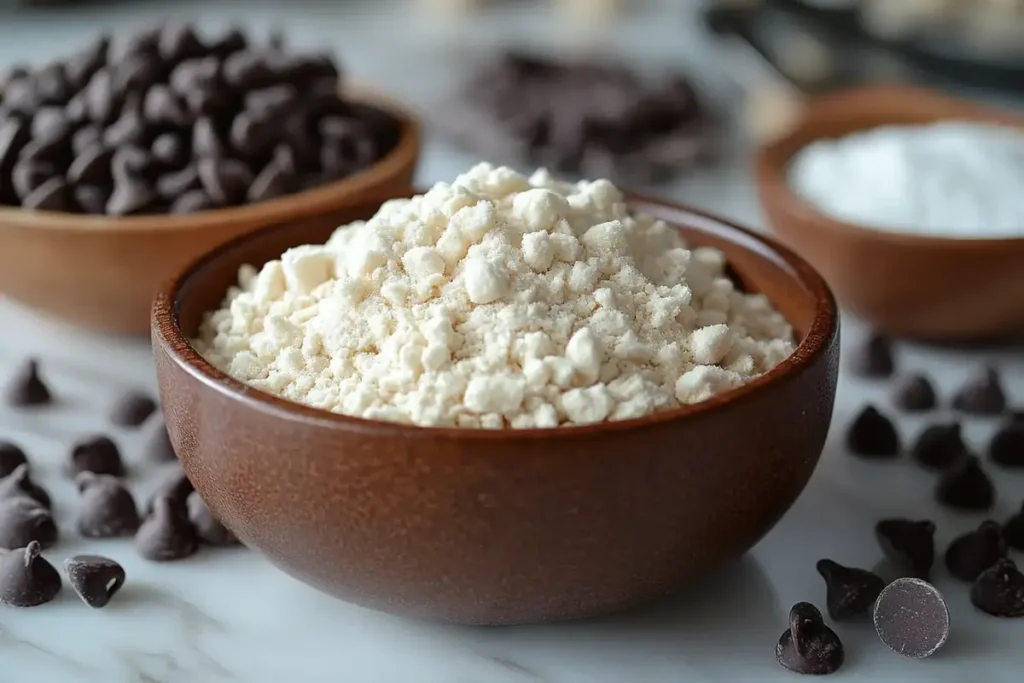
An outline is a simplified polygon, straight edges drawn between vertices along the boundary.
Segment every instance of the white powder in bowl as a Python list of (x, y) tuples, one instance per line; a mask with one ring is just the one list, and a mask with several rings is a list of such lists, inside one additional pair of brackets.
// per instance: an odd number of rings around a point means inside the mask
[(630, 215), (621, 193), (607, 180), (562, 184), (540, 170), (530, 178), (482, 163), (449, 184), (440, 183), (423, 196), (386, 202), (372, 219), (339, 228), (325, 245), (298, 246), (257, 270), (244, 266), (222, 309), (207, 315), (194, 345), (212, 364), (245, 383), (284, 398), (342, 414), (418, 425), (478, 428), (528, 428), (588, 424), (639, 417), (663, 409), (694, 403), (742, 384), (770, 370), (794, 351), (793, 330), (763, 296), (739, 293), (725, 274), (725, 255), (711, 248), (688, 249), (677, 230), (649, 217)]
[(997, 125), (950, 121), (918, 126), (886, 126), (851, 134), (835, 140), (819, 140), (798, 151), (788, 169), (788, 183), (799, 196), (830, 217), (879, 230), (956, 238), (997, 238), (1024, 237), (1024, 132)]

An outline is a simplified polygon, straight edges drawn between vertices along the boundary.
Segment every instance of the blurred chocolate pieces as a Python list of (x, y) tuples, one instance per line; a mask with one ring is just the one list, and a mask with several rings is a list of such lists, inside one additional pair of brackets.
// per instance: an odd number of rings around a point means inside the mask
[(986, 520), (975, 530), (962, 535), (953, 540), (945, 553), (945, 564), (951, 575), (963, 581), (972, 582), (983, 572), (1007, 554), (1007, 547), (1001, 527), (996, 521)]
[(997, 369), (993, 367), (986, 367), (977, 375), (968, 379), (953, 398), (953, 405), (955, 409), (967, 414), (978, 415), (998, 415), (1006, 409), (1007, 402), (1000, 375)]
[(58, 532), (50, 510), (35, 500), (26, 496), (19, 496), (0, 500), (0, 549), (12, 550), (25, 547), (31, 542), (36, 541), (45, 549), (54, 544), (57, 539)]
[(51, 508), (51, 499), (48, 493), (32, 479), (27, 462), (15, 467), (13, 472), (0, 480), (0, 501), (10, 498), (26, 496), (38, 502), (46, 508)]
[(12, 473), (20, 466), (29, 462), (24, 451), (16, 444), (4, 441), (0, 441), (0, 479), (6, 477)]
[(126, 427), (136, 427), (142, 425), (157, 409), (157, 403), (149, 396), (142, 393), (129, 391), (117, 397), (111, 409), (110, 416), (111, 422), (116, 425)]
[(898, 570), (906, 572), (908, 576), (925, 580), (929, 579), (935, 556), (935, 545), (934, 536), (937, 528), (932, 521), (892, 518), (882, 520), (877, 523), (874, 530), (876, 539), (885, 556)]
[(197, 492), (192, 492), (187, 499), (188, 516), (193, 525), (200, 540), (207, 545), (223, 547), (238, 545), (238, 540), (212, 513)]
[(997, 431), (990, 442), (988, 451), (989, 457), (994, 463), (1007, 468), (1024, 468), (1024, 422), (1011, 421)]
[(849, 368), (857, 376), (869, 379), (885, 379), (891, 377), (895, 371), (895, 360), (893, 355), (892, 342), (888, 337), (878, 333), (873, 333), (853, 349)]
[(119, 448), (108, 436), (99, 435), (86, 438), (75, 443), (72, 448), (68, 465), (68, 471), (73, 478), (83, 472), (89, 472), (119, 477), (124, 475), (124, 469)]
[(900, 440), (899, 435), (893, 422), (872, 405), (866, 405), (855, 418), (848, 430), (846, 440), (848, 449), (854, 454), (866, 459), (891, 459), (897, 457), (900, 452)]
[(920, 434), (911, 448), (912, 457), (919, 464), (928, 469), (941, 470), (957, 462), (960, 458), (969, 453), (961, 435), (961, 424), (951, 423), (929, 425)]
[(993, 506), (995, 499), (995, 491), (992, 481), (984, 471), (977, 457), (970, 455), (965, 455), (941, 473), (936, 489), (936, 497), (938, 502), (948, 507), (965, 511), (987, 511)]
[(5, 401), (10, 405), (18, 407), (41, 406), (51, 403), (52, 397), (48, 387), (40, 376), (38, 360), (33, 358), (24, 362), (10, 379), (5, 389)]
[(902, 411), (912, 413), (925, 412), (935, 409), (938, 403), (937, 397), (932, 381), (922, 374), (912, 374), (897, 379), (892, 388), (892, 399), (895, 406)]

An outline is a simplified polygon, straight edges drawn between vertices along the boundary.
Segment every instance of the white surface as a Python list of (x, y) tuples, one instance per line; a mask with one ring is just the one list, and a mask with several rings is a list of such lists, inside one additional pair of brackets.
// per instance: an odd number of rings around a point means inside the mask
[[(55, 564), (74, 552), (101, 552), (124, 562), (128, 572), (127, 586), (104, 611), (89, 610), (66, 587), (55, 603), (27, 610), (0, 609), (0, 681), (107, 683), (305, 682), (388, 683), (642, 683), (796, 680), (774, 662), (774, 646), (794, 602), (808, 599), (823, 607), (825, 589), (813, 566), (821, 556), (868, 568), (881, 556), (872, 539), (872, 525), (883, 516), (931, 517), (939, 524), (939, 548), (983, 518), (942, 513), (932, 502), (932, 478), (908, 463), (864, 463), (846, 455), (840, 445), (847, 422), (866, 399), (884, 400), (884, 387), (842, 379), (833, 430), (822, 463), (803, 496), (779, 525), (746, 559), (678, 597), (622, 616), (576, 624), (505, 629), (470, 629), (415, 623), (363, 610), (326, 598), (282, 574), (246, 550), (205, 551), (181, 564), (155, 565), (138, 559), (130, 541), (86, 542), (73, 536), (74, 489), (58, 472), (70, 442), (82, 432), (107, 431), (103, 415), (118, 386), (153, 387), (151, 363), (145, 343), (83, 335), (37, 319), (0, 301), (0, 381), (26, 353), (41, 354), (49, 380), (62, 401), (58, 409), (27, 413), (0, 408), (0, 435), (21, 441), (32, 457), (39, 479), (53, 494), (64, 539), (46, 554)], [(1024, 660), (1024, 620), (1010, 622), (980, 615), (969, 605), (966, 589), (938, 571), (936, 582), (951, 604), (953, 631), (947, 648), (930, 662), (905, 661), (883, 647), (867, 623), (835, 627), (846, 645), (847, 664), (831, 681), (1019, 682)], [(445, 65), (459, 64), (451, 32), (382, 39), (391, 19), (354, 2), (357, 12), (344, 20), (324, 3), (290, 2), (283, 22), (301, 42), (339, 46), (352, 72), (426, 108)], [(0, 21), (0, 62), (44, 56), (70, 47), (91, 31), (124, 14), (115, 9), (77, 11), (74, 20), (59, 21), (5, 16)], [(715, 60), (700, 54), (704, 40), (681, 23), (633, 16), (610, 46), (642, 60), (698, 62), (704, 76), (713, 79)], [(757, 221), (756, 202), (741, 161), (684, 181), (665, 193), (750, 223)], [(933, 372), (947, 396), (971, 369), (986, 359), (1003, 364), (1017, 405), (1024, 403), (1024, 360), (1016, 350), (988, 354), (908, 348), (900, 351), (900, 366)], [(447, 177), (472, 161), (432, 141), (420, 172), (423, 182)], [(461, 39), (478, 46), (524, 26), (548, 26), (542, 18), (503, 14)], [(1024, 475), (993, 471), (1001, 497), (994, 516), (1001, 520), (1024, 499)], [(136, 464), (134, 434), (116, 431), (132, 469), (130, 481), (141, 494), (151, 490), (155, 473)], [(994, 425), (974, 420), (965, 430), (973, 445), (983, 446)], [(269, 3), (249, 3), (244, 14), (262, 27), (271, 24)], [(538, 41), (562, 44), (557, 27), (549, 25)], [(863, 331), (847, 323), (843, 340), (854, 342)], [(922, 419), (906, 421), (908, 434), (920, 428)]]

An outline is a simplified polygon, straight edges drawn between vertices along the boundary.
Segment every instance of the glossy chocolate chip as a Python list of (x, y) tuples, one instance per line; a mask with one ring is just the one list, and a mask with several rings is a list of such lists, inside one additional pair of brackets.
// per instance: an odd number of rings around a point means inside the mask
[(200, 40), (192, 26), (185, 24), (172, 24), (165, 27), (160, 33), (157, 46), (158, 52), (166, 63), (178, 63), (186, 60), (205, 55), (207, 49)]
[(104, 608), (125, 583), (126, 575), (124, 568), (114, 560), (103, 556), (82, 554), (67, 558), (64, 562), (64, 569), (72, 588), (85, 604), (93, 608)]
[(127, 392), (117, 397), (110, 411), (110, 419), (113, 424), (126, 427), (138, 427), (157, 411), (157, 404), (149, 395), (137, 392)]
[(151, 152), (154, 159), (165, 168), (179, 168), (188, 161), (188, 150), (182, 136), (175, 133), (165, 133), (156, 137), (151, 146)]
[(36, 112), (32, 120), (31, 131), (33, 138), (48, 141), (67, 138), (71, 131), (71, 123), (62, 107), (43, 107)]
[(931, 656), (940, 650), (947, 642), (950, 630), (950, 615), (945, 599), (936, 588), (922, 579), (914, 578), (900, 578), (885, 587), (874, 604), (873, 619), (876, 633), (885, 645), (897, 653), (910, 658), (921, 659)]
[(104, 125), (109, 124), (118, 113), (120, 101), (114, 90), (114, 81), (113, 72), (107, 68), (100, 68), (92, 77), (83, 93), (87, 116), (95, 124)]
[(76, 477), (76, 484), (80, 492), (80, 498), (76, 523), (78, 531), (84, 538), (112, 538), (130, 536), (138, 529), (140, 521), (135, 501), (127, 487), (116, 477), (83, 472)]
[(918, 437), (911, 450), (911, 455), (917, 463), (927, 468), (939, 470), (947, 468), (969, 453), (961, 437), (961, 425), (957, 423), (947, 423), (927, 426)]
[(15, 468), (13, 472), (0, 480), (0, 500), (4, 500), (9, 498), (27, 496), (35, 500), (45, 507), (50, 508), (51, 504), (50, 496), (42, 487), (35, 483), (30, 474), (28, 463), (23, 463)]
[(119, 477), (124, 475), (124, 468), (119, 448), (113, 440), (106, 436), (98, 435), (85, 438), (75, 443), (72, 447), (69, 460), (68, 469), (69, 474), (74, 477), (83, 472), (90, 472), (94, 474), (104, 474)]
[(155, 190), (140, 175), (126, 174), (115, 179), (113, 191), (107, 201), (106, 208), (107, 213), (114, 216), (123, 216), (142, 212), (154, 203), (157, 197)]
[(855, 374), (861, 377), (878, 379), (891, 377), (895, 370), (895, 363), (892, 350), (892, 344), (890, 338), (876, 333), (871, 335), (855, 348), (852, 357), (850, 368)]
[(72, 207), (70, 187), (62, 177), (52, 177), (46, 181), (21, 200), (24, 208), (42, 211), (61, 212), (67, 211)]
[(197, 492), (193, 492), (188, 496), (187, 505), (189, 519), (192, 523), (200, 540), (209, 545), (223, 547), (237, 545), (238, 540), (213, 514)]
[(934, 522), (926, 520), (917, 521), (905, 519), (884, 519), (877, 523), (874, 531), (876, 539), (886, 558), (898, 569), (908, 573), (910, 577), (928, 580), (935, 557), (935, 546), (934, 537), (936, 529)]
[(937, 407), (938, 400), (933, 384), (926, 376), (919, 374), (912, 374), (898, 379), (892, 389), (892, 400), (896, 407), (906, 412), (924, 412), (932, 410)]
[(208, 158), (199, 160), (196, 167), (202, 187), (213, 200), (219, 204), (226, 205), (234, 204), (243, 200), (253, 179), (252, 173), (244, 163), (231, 159), (216, 159)]
[(953, 407), (966, 414), (985, 415), (994, 415), (1002, 413), (1006, 407), (1006, 399), (1001, 380), (997, 370), (992, 367), (987, 367), (976, 376), (968, 379), (955, 396), (953, 400)]
[(56, 542), (58, 533), (51, 511), (29, 496), (16, 496), (0, 500), (0, 549), (12, 550), (25, 547), (32, 541), (38, 542), (45, 550)]
[(856, 417), (850, 427), (847, 436), (847, 446), (852, 453), (866, 458), (886, 459), (898, 456), (900, 451), (900, 439), (895, 426), (892, 421), (873, 406), (867, 405)]
[(226, 156), (226, 147), (216, 129), (213, 120), (207, 117), (200, 117), (196, 122), (193, 128), (192, 137), (193, 154), (199, 159), (214, 158), (220, 158)]
[(984, 571), (1006, 555), (1007, 548), (1000, 525), (993, 520), (985, 520), (976, 530), (957, 537), (949, 546), (945, 555), (945, 564), (950, 574), (963, 581), (972, 582)]
[(802, 602), (794, 605), (790, 613), (790, 627), (780, 636), (776, 649), (776, 658), (783, 667), (798, 674), (821, 675), (833, 673), (842, 666), (844, 659), (844, 649), (838, 636), (825, 624), (819, 610), (809, 603)]
[(988, 451), (990, 459), (1002, 467), (1013, 468), (1024, 468), (1024, 422), (1012, 421), (999, 429), (993, 437), (989, 445)]
[(969, 511), (988, 511), (994, 503), (995, 492), (992, 482), (982, 468), (978, 459), (973, 456), (965, 456), (942, 472), (936, 488), (936, 498), (942, 504), (951, 508)]
[(972, 587), (970, 597), (972, 604), (982, 611), (993, 616), (1008, 618), (1017, 618), (1024, 617), (1024, 576), (1012, 560), (1005, 558), (998, 561), (979, 576)]
[(864, 569), (847, 567), (827, 559), (822, 559), (816, 564), (817, 571), (825, 581), (827, 610), (831, 618), (838, 621), (868, 614), (876, 599), (885, 586), (885, 582), (877, 575)]
[(157, 192), (165, 199), (171, 201), (175, 200), (190, 190), (199, 189), (200, 185), (198, 175), (194, 166), (190, 165), (178, 171), (165, 174), (159, 177), (156, 183)]
[(42, 546), (37, 542), (33, 542), (24, 548), (0, 553), (0, 603), (16, 607), (33, 607), (52, 601), (60, 591), (62, 583), (57, 569), (41, 556)]
[(140, 526), (136, 535), (136, 546), (141, 556), (152, 561), (161, 562), (183, 559), (195, 553), (198, 547), (196, 532), (181, 506), (175, 504), (169, 496), (160, 496), (155, 500), (152, 514)]
[(74, 184), (103, 185), (109, 184), (112, 180), (111, 162), (113, 157), (113, 151), (102, 143), (96, 142), (91, 145), (78, 154), (67, 170), (67, 179)]
[(1003, 526), (1003, 536), (1008, 546), (1017, 550), (1024, 551), (1024, 504), (1022, 504), (1020, 510), (1009, 518)]
[(35, 359), (29, 359), (20, 366), (9, 380), (6, 386), (5, 393), (6, 402), (10, 405), (21, 407), (46, 405), (52, 402), (52, 396), (47, 386), (40, 375), (39, 362)]
[(4, 478), (11, 474), (20, 466), (29, 463), (27, 457), (23, 449), (16, 444), (5, 441), (0, 441), (0, 479)]
[(194, 120), (184, 100), (169, 87), (165, 85), (155, 85), (147, 91), (143, 104), (143, 114), (146, 121), (150, 124), (182, 128), (190, 124)]

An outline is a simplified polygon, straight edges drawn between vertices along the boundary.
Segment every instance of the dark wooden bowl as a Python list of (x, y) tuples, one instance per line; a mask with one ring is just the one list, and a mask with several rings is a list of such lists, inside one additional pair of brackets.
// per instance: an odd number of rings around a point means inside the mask
[(1024, 239), (956, 239), (885, 232), (830, 218), (796, 195), (785, 178), (791, 158), (802, 148), (815, 140), (836, 137), (886, 124), (923, 124), (946, 119), (966, 120), (1024, 127), (1024, 115), (978, 105), (926, 90), (901, 86), (876, 86), (844, 91), (811, 99), (789, 133), (762, 147), (754, 157), (760, 201), (773, 232), (821, 271), (844, 308), (889, 335), (945, 341), (968, 340), (1008, 335), (1024, 329)]
[(586, 427), (503, 431), (413, 427), (338, 415), (278, 399), (232, 379), (205, 362), (189, 345), (204, 312), (217, 308), (242, 264), (261, 265), (296, 244), (324, 242), (337, 225), (372, 216), (379, 203), (248, 234), (207, 254), (169, 283), (153, 304), (152, 331), (161, 396), (171, 440), (191, 480), (216, 515), (250, 547), (293, 576), (336, 597), (387, 612), (447, 622), (496, 625), (576, 619), (608, 613), (663, 596), (748, 550), (771, 528), (802, 491), (819, 458), (830, 422), (837, 380), (839, 323), (835, 301), (821, 277), (798, 256), (762, 237), (703, 214), (641, 197), (630, 197), (633, 207), (679, 225), (693, 244), (714, 246), (726, 252), (742, 287), (765, 293), (794, 325), (802, 340), (794, 355), (764, 377), (704, 403), (635, 420)]

